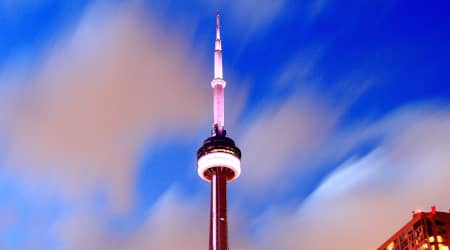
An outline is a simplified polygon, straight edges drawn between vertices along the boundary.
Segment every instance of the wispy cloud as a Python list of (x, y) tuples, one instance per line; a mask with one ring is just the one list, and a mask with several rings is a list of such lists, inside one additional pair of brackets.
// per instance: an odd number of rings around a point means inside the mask
[(286, 6), (287, 2), (284, 0), (277, 1), (265, 0), (260, 1), (252, 0), (248, 0), (244, 1), (241, 1), (237, 4), (229, 3), (227, 7), (229, 7), (234, 15), (239, 18), (239, 21), (248, 25), (250, 30), (258, 30), (264, 27), (267, 27), (267, 24), (271, 22), (278, 17)]
[(57, 190), (74, 197), (85, 196), (88, 189), (99, 188), (106, 191), (113, 199), (109, 200), (114, 208), (127, 208), (132, 200), (136, 167), (141, 145), (158, 131), (172, 130), (183, 134), (191, 128), (195, 128), (207, 112), (207, 93), (200, 91), (201, 71), (195, 66), (196, 61), (179, 51), (189, 51), (170, 34), (165, 34), (148, 20), (133, 6), (122, 6), (120, 12), (114, 7), (95, 5), (85, 15), (75, 29), (66, 33), (42, 61), (42, 66), (27, 80), (26, 84), (17, 83), (21, 88), (9, 96), (7, 117), (2, 117), (8, 138), (6, 142), (8, 168), (32, 183), (47, 183)]
[(407, 220), (410, 211), (416, 208), (427, 208), (434, 204), (443, 209), (450, 207), (449, 201), (445, 198), (448, 191), (448, 185), (446, 181), (450, 176), (449, 168), (450, 160), (447, 151), (450, 139), (450, 113), (448, 109), (414, 106), (395, 113), (381, 121), (377, 126), (393, 131), (378, 148), (362, 158), (347, 162), (333, 172), (299, 208), (296, 212), (277, 214), (272, 215), (272, 222), (266, 225), (270, 234), (278, 236), (264, 243), (262, 249), (296, 249), (300, 246), (306, 249), (333, 248), (344, 249), (374, 249)]
[(293, 96), (287, 101), (278, 107), (264, 111), (252, 124), (240, 139), (242, 150), (246, 153), (242, 161), (245, 171), (240, 182), (243, 185), (250, 187), (252, 192), (259, 189), (259, 192), (264, 193), (268, 190), (281, 186), (279, 180), (298, 172), (299, 170), (307, 168), (305, 164), (313, 153), (319, 150), (321, 146), (330, 135), (333, 130), (339, 116), (340, 112), (329, 105), (314, 94), (301, 93)]
[[(369, 87), (373, 81), (369, 78), (363, 82), (351, 77), (333, 84), (324, 83), (317, 71), (319, 66), (317, 64), (324, 52), (324, 46), (303, 51), (294, 56), (274, 78), (274, 83), (269, 101), (270, 105), (263, 106), (257, 116), (244, 129), (242, 136), (238, 138), (245, 153), (242, 165), (246, 167), (240, 183), (250, 189), (252, 193), (262, 193), (279, 188), (284, 192), (286, 183), (279, 183), (279, 179), (296, 177), (324, 164), (334, 164), (362, 141), (375, 133), (373, 130), (353, 136), (348, 135), (355, 132), (353, 126), (342, 126), (341, 120), (349, 108)], [(307, 63), (306, 58), (312, 58)], [(296, 185), (294, 180), (290, 185)], [(282, 100), (280, 96), (286, 97)]]
[[(66, 249), (109, 249), (114, 250), (137, 249), (200, 249), (207, 247), (208, 197), (187, 196), (175, 189), (167, 189), (148, 210), (142, 221), (126, 232), (118, 231), (111, 221), (133, 205), (138, 158), (143, 144), (166, 132), (186, 137), (210, 119), (208, 83), (210, 73), (200, 71), (197, 59), (185, 52), (190, 48), (179, 35), (163, 31), (136, 6), (123, 4), (108, 6), (95, 3), (76, 26), (67, 29), (36, 65), (6, 68), (12, 75), (0, 75), (0, 157), (2, 178), (14, 177), (23, 189), (33, 190), (28, 196), (44, 193), (68, 203), (68, 211), (49, 222), (52, 236)], [(232, 126), (242, 129), (241, 136), (234, 137), (243, 151), (243, 172), (238, 184), (240, 192), (234, 195), (251, 199), (294, 189), (312, 176), (298, 174), (312, 169), (326, 176), (305, 200), (292, 196), (288, 207), (285, 203), (276, 204), (277, 208), (259, 207), (263, 211), (245, 217), (247, 207), (238, 202), (230, 204), (230, 240), (233, 249), (373, 249), (407, 219), (409, 210), (418, 207), (425, 208), (432, 204), (444, 209), (450, 207), (447, 200), (449, 172), (450, 112), (447, 104), (407, 106), (377, 120), (361, 121), (356, 124), (342, 124), (341, 118), (353, 101), (370, 85), (370, 81), (343, 81), (345, 99), (336, 98), (337, 94), (328, 87), (324, 93), (316, 68), (324, 49), (315, 49), (308, 53), (298, 53), (275, 78), (274, 91), (277, 95), (292, 85), (284, 100), (272, 100), (242, 126), (234, 115), (239, 114), (247, 100), (245, 88), (229, 107)], [(224, 4), (249, 33), (260, 31), (279, 17), (288, 6), (286, 1), (251, 1)], [(0, 233), (17, 224), (18, 213), (7, 204), (0, 207)], [(40, 226), (23, 229), (32, 232), (23, 241), (26, 249), (41, 249)], [(327, 0), (305, 5), (314, 19), (326, 8)], [(377, 138), (376, 148), (362, 153), (354, 149), (373, 138)], [(97, 192), (107, 197), (101, 197), (102, 209), (95, 207)], [(252, 224), (258, 226), (256, 235), (251, 230)], [(334, 166), (323, 170), (323, 163)], [(290, 210), (292, 203), (296, 203), (296, 209)], [(238, 86), (230, 84), (230, 90)]]
[[(199, 249), (207, 247), (208, 241), (208, 217), (203, 215), (208, 214), (208, 202), (204, 199), (199, 199), (199, 197), (190, 197), (189, 199), (175, 188), (171, 187), (163, 194), (152, 208), (144, 219), (142, 225), (134, 231), (124, 235), (119, 235), (109, 228), (107, 222), (90, 213), (84, 213), (76, 214), (68, 219), (62, 221), (56, 225), (56, 230), (61, 237), (64, 245), (67, 249), (84, 249), (88, 250), (101, 249), (124, 250), (128, 249), (141, 250), (147, 249), (154, 250), (160, 250), (185, 249), (189, 250)], [(240, 250), (249, 249), (246, 237), (233, 237), (232, 248)], [(241, 231), (236, 225), (239, 223), (233, 223), (231, 228), (235, 233)]]

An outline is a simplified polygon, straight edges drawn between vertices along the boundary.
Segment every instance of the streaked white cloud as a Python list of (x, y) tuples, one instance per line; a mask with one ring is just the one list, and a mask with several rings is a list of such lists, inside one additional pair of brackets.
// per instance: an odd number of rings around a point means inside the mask
[[(294, 93), (288, 95), (285, 100), (280, 100), (268, 107), (262, 108), (258, 116), (248, 124), (238, 141), (244, 153), (242, 161), (244, 169), (240, 183), (252, 194), (265, 194), (269, 189), (273, 192), (284, 192), (299, 183), (312, 171), (320, 171), (324, 164), (334, 164), (366, 140), (385, 132), (385, 126), (362, 121), (361, 124), (347, 124), (343, 127), (341, 120), (351, 105), (376, 82), (372, 77), (368, 76), (363, 80), (352, 76), (331, 85), (323, 82), (317, 71), (317, 64), (325, 50), (325, 46), (318, 46), (294, 55), (274, 78), (273, 92), (275, 96), (279, 93), (283, 93), (287, 90)], [(370, 129), (359, 130), (359, 126), (370, 126)], [(288, 180), (280, 183), (279, 179)], [(309, 62), (304, 58), (311, 58)]]
[[(90, 10), (74, 30), (69, 30), (44, 59), (42, 67), (29, 78), (13, 77), (13, 81), (25, 83), (13, 90), (1, 86), (0, 133), (9, 135), (2, 143), (7, 149), (7, 171), (13, 172), (36, 190), (44, 184), (71, 200), (75, 197), (79, 210), (60, 219), (54, 229), (67, 249), (156, 249), (196, 249), (207, 248), (208, 202), (169, 190), (158, 201), (137, 230), (123, 236), (114, 231), (106, 218), (100, 216), (77, 198), (91, 195), (97, 187), (104, 188), (111, 198), (108, 208), (121, 211), (132, 203), (137, 158), (142, 144), (157, 133), (170, 131), (179, 134), (193, 130), (209, 118), (208, 91), (204, 91), (206, 81), (201, 78), (211, 74), (199, 70), (194, 59), (178, 52), (186, 49), (175, 34), (165, 34), (134, 7), (124, 6), (110, 9), (101, 5)], [(295, 173), (316, 166), (318, 162), (329, 162), (346, 154), (355, 146), (369, 138), (378, 137), (383, 139), (379, 148), (360, 158), (352, 157), (330, 174), (308, 199), (296, 211), (274, 210), (256, 219), (261, 235), (251, 240), (246, 230), (251, 222), (239, 216), (242, 207), (230, 208), (230, 236), (232, 249), (372, 249), (407, 219), (408, 213), (412, 208), (435, 204), (442, 209), (450, 206), (443, 198), (448, 193), (450, 116), (448, 110), (420, 105), (405, 108), (377, 122), (360, 124), (337, 131), (336, 126), (345, 107), (329, 103), (322, 92), (300, 91), (276, 107), (263, 110), (237, 141), (244, 153), (242, 177), (239, 181), (243, 192), (265, 195), (287, 187), (283, 177), (297, 177)], [(243, 1), (239, 10), (241, 20), (249, 19), (254, 29), (262, 28), (277, 17), (285, 6), (284, 1)], [(280, 77), (279, 85), (304, 78), (313, 71), (314, 64), (294, 62), (293, 67)], [(246, 99), (242, 95), (231, 108), (236, 115)], [(0, 216), (0, 231), (15, 222)], [(322, 11), (324, 1), (317, 1), (318, 9)], [(261, 11), (253, 10), (258, 3)], [(237, 123), (233, 116), (231, 124)]]
[(135, 5), (97, 5), (90, 8), (75, 28), (69, 28), (42, 60), (40, 67), (24, 82), (15, 83), (19, 90), (9, 91), (7, 112), (1, 114), (3, 133), (8, 135), (8, 140), (3, 141), (7, 150), (7, 161), (5, 165), (14, 173), (32, 183), (51, 185), (66, 195), (73, 197), (87, 196), (92, 189), (99, 188), (107, 191), (112, 207), (119, 209), (128, 207), (133, 198), (134, 180), (141, 145), (157, 133), (170, 131), (183, 134), (198, 127), (208, 112), (207, 92), (201, 90), (202, 75), (195, 59), (188, 57), (189, 49), (183, 46), (177, 36), (165, 33), (142, 15)]
[(303, 164), (310, 160), (311, 155), (320, 150), (320, 146), (329, 138), (340, 115), (340, 111), (329, 105), (317, 96), (311, 94), (302, 93), (293, 96), (287, 101), (279, 107), (264, 111), (252, 124), (240, 139), (240, 143), (241, 149), (245, 152), (242, 162), (244, 169), (240, 184), (250, 188), (252, 192), (256, 190), (263, 193), (268, 190), (276, 186), (280, 187), (279, 180), (296, 173), (301, 169), (308, 168)]
[(440, 209), (445, 210), (450, 207), (450, 203), (446, 197), (450, 187), (447, 180), (450, 176), (448, 149), (450, 145), (450, 113), (448, 109), (436, 109), (414, 106), (396, 113), (380, 122), (377, 126), (392, 131), (379, 148), (365, 156), (347, 163), (335, 170), (299, 208), (296, 212), (276, 214), (272, 214), (270, 223), (265, 224), (269, 234), (277, 235), (262, 243), (261, 249), (271, 249), (275, 246), (279, 249), (326, 249), (330, 248), (345, 249), (374, 249), (408, 220), (409, 212), (416, 208), (428, 208), (434, 204)]
[[(129, 249), (138, 250), (165, 250), (182, 249), (191, 250), (207, 248), (208, 244), (208, 224), (209, 217), (204, 215), (209, 211), (207, 200), (196, 197), (190, 197), (189, 199), (174, 188), (170, 188), (165, 194), (161, 196), (154, 206), (149, 210), (148, 215), (140, 226), (134, 231), (125, 235), (119, 235), (112, 230), (107, 225), (107, 221), (102, 220), (102, 217), (94, 216), (90, 213), (86, 214), (76, 214), (69, 219), (60, 222), (55, 229), (62, 238), (65, 249), (72, 250), (78, 249), (89, 250), (100, 249), (123, 250)], [(239, 250), (249, 249), (248, 244), (248, 239), (244, 236), (232, 237), (233, 241), (230, 244), (231, 248)], [(230, 227), (234, 234), (240, 235), (239, 222), (235, 221), (238, 215), (233, 214), (234, 219), (231, 220)]]
[(267, 0), (246, 0), (244, 1), (239, 1), (238, 4), (229, 2), (227, 7), (230, 8), (233, 15), (239, 18), (239, 21), (249, 26), (250, 30), (257, 30), (267, 26), (267, 24), (271, 22), (278, 17), (286, 6), (287, 2), (284, 0), (275, 1)]
[[(237, 22), (241, 23), (241, 26), (246, 28), (248, 32), (247, 35), (250, 35), (256, 32), (262, 31), (272, 23), (283, 16), (287, 12), (289, 8), (292, 8), (291, 3), (285, 0), (279, 0), (275, 1), (271, 0), (245, 0), (237, 2), (227, 2), (224, 4), (224, 8), (235, 17)], [(299, 1), (294, 5), (297, 9), (297, 19), (303, 19), (308, 22), (313, 21), (321, 15), (331, 1), (328, 0), (316, 0), (312, 1)], [(292, 31), (296, 33), (296, 30)]]
[(169, 190), (158, 202), (149, 215), (145, 223), (124, 245), (123, 249), (149, 250), (196, 249), (201, 249), (207, 247), (208, 239), (208, 221), (209, 217), (203, 215), (208, 214), (208, 209), (207, 202), (203, 202), (193, 199), (187, 199), (173, 190)]

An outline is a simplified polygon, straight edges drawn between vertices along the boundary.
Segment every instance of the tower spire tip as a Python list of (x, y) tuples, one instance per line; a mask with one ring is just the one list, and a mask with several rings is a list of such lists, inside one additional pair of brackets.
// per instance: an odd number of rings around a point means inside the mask
[(220, 13), (218, 10), (216, 13), (216, 39), (219, 40), (220, 40)]

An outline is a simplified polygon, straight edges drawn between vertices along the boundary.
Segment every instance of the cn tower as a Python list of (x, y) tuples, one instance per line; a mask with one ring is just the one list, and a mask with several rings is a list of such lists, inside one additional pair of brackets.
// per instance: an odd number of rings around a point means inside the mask
[(228, 250), (227, 193), (227, 183), (231, 182), (239, 177), (241, 170), (240, 164), (241, 154), (240, 150), (235, 144), (233, 140), (226, 136), (226, 131), (224, 127), (224, 89), (226, 86), (226, 82), (223, 78), (222, 61), (222, 50), (220, 32), (220, 12), (216, 13), (216, 35), (214, 57), (214, 77), (211, 83), (213, 90), (213, 115), (214, 119), (211, 133), (211, 137), (207, 138), (197, 152), (198, 173), (201, 178), (210, 183), (211, 187), (210, 214), (209, 243), (209, 250)]

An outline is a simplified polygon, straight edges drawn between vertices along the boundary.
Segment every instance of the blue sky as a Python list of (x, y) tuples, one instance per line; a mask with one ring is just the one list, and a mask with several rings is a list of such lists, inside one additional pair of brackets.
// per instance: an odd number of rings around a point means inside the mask
[(436, 205), (441, 211), (450, 208), (448, 197), (450, 122), (450, 1), (346, 1), (324, 0), (309, 1), (271, 0), (229, 2), (200, 0), (192, 1), (5, 1), (0, 1), (0, 167), (0, 249), (115, 249), (198, 249), (207, 247), (209, 188), (196, 174), (196, 150), (209, 134), (212, 116), (212, 93), (209, 82), (212, 78), (215, 11), (221, 10), (225, 78), (228, 83), (225, 93), (227, 131), (242, 150), (242, 176), (229, 186), (230, 243), (232, 249), (374, 249), (407, 220), (412, 210)]

